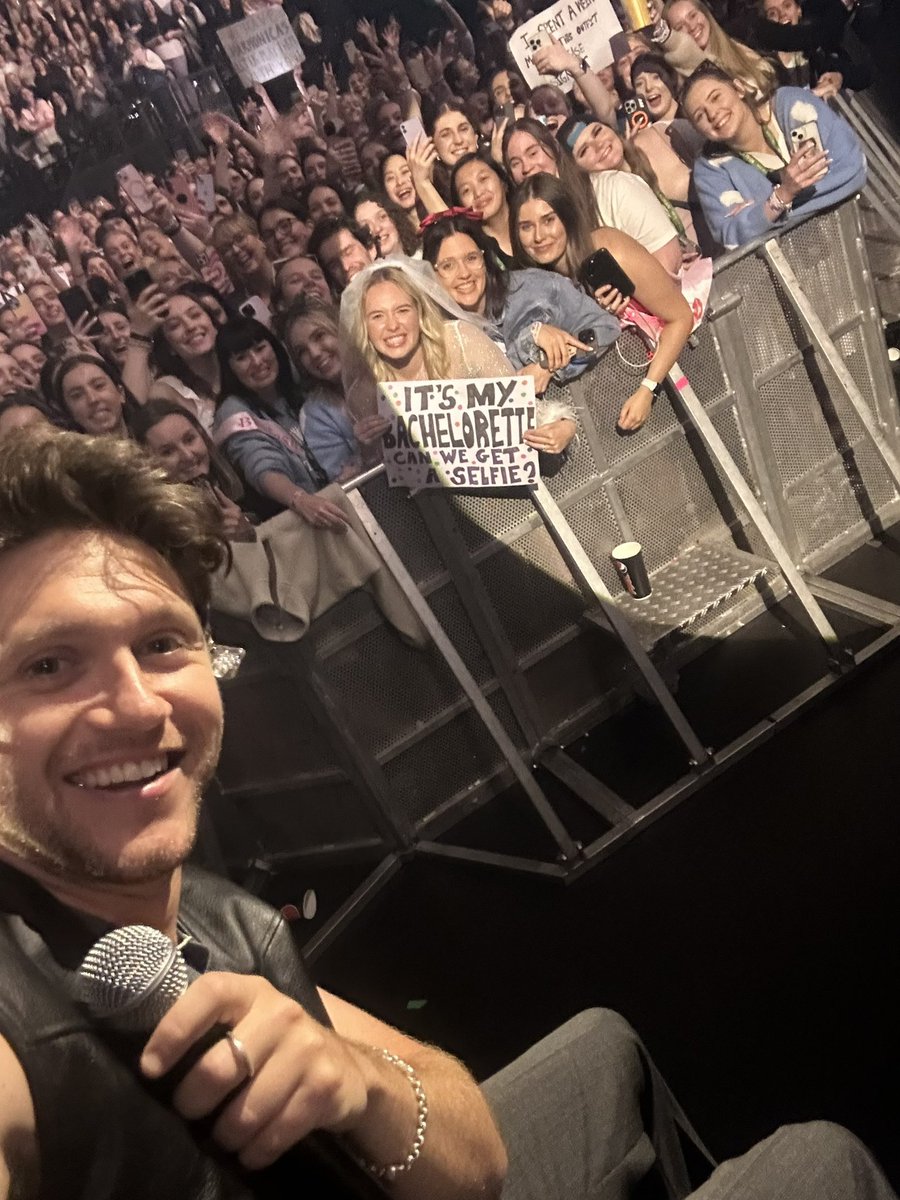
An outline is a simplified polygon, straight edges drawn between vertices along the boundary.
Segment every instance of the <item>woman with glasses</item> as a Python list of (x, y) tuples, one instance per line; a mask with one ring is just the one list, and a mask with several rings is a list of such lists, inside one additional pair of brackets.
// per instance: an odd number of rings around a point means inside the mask
[(501, 268), (490, 242), (477, 222), (464, 215), (447, 215), (430, 224), (424, 234), (423, 257), (432, 264), (441, 283), (461, 309), (490, 322), (490, 334), (503, 348), (515, 368), (534, 377), (536, 392), (542, 394), (553, 376), (562, 383), (579, 376), (620, 335), (618, 322), (564, 276), (536, 269), (506, 271)]
[(272, 200), (263, 204), (257, 216), (259, 232), (269, 257), (272, 262), (305, 254), (308, 245), (311, 229), (289, 202)]
[(218, 253), (239, 295), (238, 299), (257, 296), (267, 303), (271, 302), (274, 285), (274, 271), (254, 222), (244, 215), (223, 218), (214, 226), (212, 237), (213, 246)]

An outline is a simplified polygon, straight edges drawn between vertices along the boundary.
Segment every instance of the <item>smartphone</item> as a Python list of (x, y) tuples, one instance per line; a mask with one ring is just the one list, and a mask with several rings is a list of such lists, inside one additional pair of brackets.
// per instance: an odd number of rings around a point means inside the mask
[(797, 151), (807, 143), (812, 142), (818, 152), (823, 151), (823, 147), (817, 121), (811, 121), (791, 129), (790, 134), (790, 139), (793, 151)]
[(136, 301), (142, 292), (152, 285), (153, 280), (149, 272), (146, 268), (140, 268), (123, 277), (123, 282), (129, 296), (132, 301)]
[(141, 214), (146, 214), (150, 212), (153, 206), (143, 177), (132, 164), (128, 164), (116, 171), (116, 178), (119, 185)]
[(257, 320), (268, 328), (271, 324), (272, 316), (271, 310), (267, 303), (259, 296), (252, 296), (239, 306), (239, 310), (242, 315), (253, 318)]
[(578, 276), (581, 283), (592, 295), (599, 289), (605, 286), (615, 287), (624, 296), (629, 297), (634, 294), (634, 284), (607, 249), (601, 248), (584, 260), (580, 266)]
[(351, 66), (355, 64), (360, 52), (356, 44), (351, 38), (343, 42), (343, 48), (346, 56)]
[(515, 106), (511, 101), (504, 103), (501, 107), (501, 117), (509, 122), (516, 120)]
[(166, 188), (178, 206), (199, 213), (200, 206), (192, 191), (189, 180), (182, 170), (176, 169), (169, 174), (166, 183)]
[(99, 276), (92, 276), (87, 279), (86, 287), (95, 305), (99, 306), (107, 303), (113, 298), (113, 290), (110, 284), (106, 279)]
[(544, 34), (540, 31), (536, 31), (527, 37), (527, 43), (532, 54), (540, 50), (544, 43)]
[(86, 314), (93, 314), (93, 307), (81, 287), (69, 287), (59, 293), (59, 300), (73, 326)]
[(212, 215), (216, 212), (215, 197), (215, 185), (213, 176), (206, 171), (197, 175), (196, 190), (197, 197), (206, 215)]
[(410, 118), (400, 124), (401, 131), (407, 148), (413, 144), (417, 137), (425, 137), (425, 130), (421, 121), (417, 118)]
[(634, 130), (645, 128), (650, 124), (650, 113), (645, 100), (641, 97), (628, 98), (622, 103), (626, 119), (630, 128)]

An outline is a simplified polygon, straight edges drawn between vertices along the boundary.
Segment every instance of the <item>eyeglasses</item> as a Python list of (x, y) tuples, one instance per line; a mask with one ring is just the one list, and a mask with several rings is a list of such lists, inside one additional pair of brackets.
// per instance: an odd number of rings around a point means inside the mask
[(266, 240), (271, 240), (278, 236), (287, 236), (292, 233), (295, 218), (292, 216), (286, 216), (281, 218), (272, 226), (263, 235)]
[(455, 278), (463, 265), (471, 272), (479, 270), (483, 265), (484, 253), (480, 250), (474, 250), (458, 258), (442, 260), (435, 264), (435, 270), (442, 279), (451, 280)]

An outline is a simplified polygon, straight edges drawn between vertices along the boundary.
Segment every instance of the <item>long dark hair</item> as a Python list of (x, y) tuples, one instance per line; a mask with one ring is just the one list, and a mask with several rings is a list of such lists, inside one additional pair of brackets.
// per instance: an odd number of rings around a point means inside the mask
[(588, 176), (579, 171), (572, 157), (565, 152), (563, 145), (551, 129), (533, 117), (521, 117), (509, 124), (504, 134), (502, 145), (502, 152), (505, 168), (509, 173), (509, 155), (508, 148), (511, 137), (517, 132), (523, 132), (529, 134), (542, 145), (556, 163), (560, 179), (569, 193), (573, 196), (581, 207), (586, 220), (596, 222), (596, 203)]
[(470, 237), (483, 253), (486, 276), (485, 303), (485, 316), (492, 320), (499, 320), (506, 306), (509, 284), (509, 273), (503, 269), (497, 258), (495, 241), (485, 234), (480, 224), (470, 218), (455, 216), (440, 219), (426, 228), (423, 238), (423, 258), (434, 266), (439, 259), (443, 242), (455, 233)]
[[(369, 202), (379, 205), (391, 219), (397, 229), (403, 253), (409, 256), (414, 255), (419, 246), (419, 240), (411, 224), (408, 213), (388, 197), (386, 193), (365, 189), (353, 197), (351, 212), (354, 222), (361, 224), (356, 217), (359, 206), (364, 203)], [(375, 241), (378, 246), (377, 236)]]
[(580, 207), (559, 179), (546, 173), (541, 173), (525, 179), (514, 191), (510, 207), (510, 231), (513, 250), (517, 259), (527, 266), (536, 267), (545, 266), (532, 258), (522, 246), (518, 228), (520, 210), (525, 203), (532, 200), (542, 200), (550, 206), (562, 222), (567, 234), (567, 246), (561, 261), (565, 268), (564, 273), (576, 282), (580, 265), (592, 252), (591, 229), (585, 222)]
[[(179, 380), (200, 396), (208, 396), (213, 400), (219, 400), (211, 392), (208, 382), (194, 371), (172, 348), (161, 325), (154, 334), (150, 362), (160, 376), (171, 375)], [(197, 286), (205, 288), (219, 298), (218, 292), (203, 283), (189, 281), (176, 288), (172, 295), (192, 300), (209, 318), (214, 329), (217, 325), (194, 290)]]
[(138, 409), (130, 423), (131, 432), (138, 443), (147, 447), (149, 431), (166, 418), (175, 415), (182, 417), (188, 421), (204, 441), (209, 455), (210, 467), (208, 480), (217, 487), (231, 500), (238, 501), (244, 493), (239, 477), (212, 441), (194, 414), (181, 405), (169, 400), (156, 399), (149, 401)]
[(278, 366), (277, 387), (280, 395), (294, 412), (298, 412), (303, 402), (303, 395), (294, 383), (290, 360), (285, 347), (261, 322), (246, 316), (231, 317), (219, 330), (216, 337), (216, 351), (220, 365), (222, 398), (234, 395), (255, 407), (260, 405), (260, 397), (239, 381), (231, 365), (232, 356), (245, 351), (262, 342), (269, 344), (274, 352)]
[(51, 399), (54, 406), (64, 417), (70, 429), (81, 429), (74, 420), (64, 399), (63, 384), (65, 378), (71, 370), (80, 365), (89, 365), (100, 368), (124, 397), (123, 414), (126, 425), (130, 431), (132, 417), (141, 408), (132, 392), (124, 383), (120, 372), (117, 367), (98, 353), (80, 352), (57, 359), (49, 359), (42, 370), (41, 377), (42, 391)]

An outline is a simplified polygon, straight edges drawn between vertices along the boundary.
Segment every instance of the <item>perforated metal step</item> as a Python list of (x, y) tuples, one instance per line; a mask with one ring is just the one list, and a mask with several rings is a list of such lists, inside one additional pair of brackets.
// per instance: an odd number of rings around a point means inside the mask
[[(764, 606), (763, 594), (767, 592), (772, 599), (780, 598), (785, 590), (777, 571), (770, 562), (729, 545), (699, 543), (685, 549), (673, 560), (651, 574), (652, 596), (637, 601), (623, 591), (614, 597), (646, 647), (653, 646), (664, 638), (680, 632), (694, 634), (704, 632), (711, 621), (726, 616), (726, 610), (747, 607), (747, 620)], [(586, 619), (603, 628), (607, 628), (601, 609), (593, 609), (585, 614)], [(744, 623), (735, 611), (735, 625)]]

